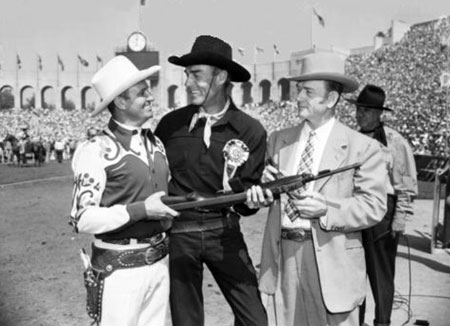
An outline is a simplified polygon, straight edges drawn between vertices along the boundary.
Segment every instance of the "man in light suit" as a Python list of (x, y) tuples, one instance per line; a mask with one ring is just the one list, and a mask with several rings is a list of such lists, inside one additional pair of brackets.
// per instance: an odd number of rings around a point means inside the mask
[[(278, 170), (273, 165), (265, 168), (263, 181), (273, 180), (276, 171), (289, 175), (306, 172), (315, 174), (321, 170), (337, 168), (359, 162), (362, 166), (356, 170), (351, 170), (309, 183), (306, 188), (274, 201), (271, 205), (264, 235), (259, 286), (267, 305), (273, 295), (276, 319), (278, 326), (301, 325), (337, 325), (358, 326), (359, 307), (366, 296), (366, 273), (363, 247), (361, 240), (361, 230), (379, 222), (386, 212), (386, 195), (387, 169), (379, 143), (345, 126), (335, 119), (335, 109), (342, 93), (351, 92), (358, 88), (358, 83), (352, 78), (344, 74), (344, 58), (332, 53), (315, 53), (303, 57), (302, 75), (290, 79), (297, 82), (299, 115), (303, 121), (297, 126), (275, 132), (269, 137), (268, 156)], [(305, 159), (311, 161), (307, 171), (299, 171), (299, 167)]]

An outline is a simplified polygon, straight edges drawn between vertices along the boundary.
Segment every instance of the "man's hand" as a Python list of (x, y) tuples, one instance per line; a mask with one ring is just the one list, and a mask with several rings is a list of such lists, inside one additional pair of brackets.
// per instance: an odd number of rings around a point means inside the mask
[(265, 166), (261, 179), (261, 180), (263, 183), (273, 181), (280, 178), (285, 176), (285, 174), (274, 166), (269, 164)]
[(145, 202), (145, 206), (148, 220), (171, 220), (175, 217), (179, 215), (179, 213), (167, 206), (161, 201), (161, 197), (165, 195), (165, 191), (161, 191), (153, 194), (146, 198)]
[(273, 202), (273, 196), (272, 192), (268, 189), (265, 190), (265, 194), (260, 186), (253, 185), (250, 189), (247, 190), (247, 199), (246, 204), (249, 208), (254, 209), (266, 206)]
[(400, 212), (398, 213), (396, 213), (393, 219), (391, 226), (391, 236), (394, 237), (398, 234), (399, 235), (400, 235), (404, 234), (406, 226), (406, 213)]
[(302, 218), (310, 219), (319, 218), (327, 214), (328, 207), (325, 199), (322, 194), (312, 191), (306, 191), (299, 196), (298, 199), (291, 199), (292, 202), (300, 212)]

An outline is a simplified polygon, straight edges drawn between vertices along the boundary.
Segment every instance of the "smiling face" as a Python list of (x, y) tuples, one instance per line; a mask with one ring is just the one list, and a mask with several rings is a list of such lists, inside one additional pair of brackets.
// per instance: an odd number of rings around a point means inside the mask
[(121, 109), (120, 111), (122, 116), (125, 121), (120, 121), (130, 125), (139, 126), (149, 119), (153, 117), (153, 105), (154, 98), (150, 90), (149, 85), (147, 81), (141, 81), (128, 89), (126, 92), (117, 98), (118, 100), (117, 106)]
[(206, 109), (209, 107), (214, 107), (223, 99), (223, 75), (224, 71), (209, 65), (193, 65), (188, 67), (185, 69), (186, 79), (185, 86), (191, 97), (192, 104), (202, 106)]

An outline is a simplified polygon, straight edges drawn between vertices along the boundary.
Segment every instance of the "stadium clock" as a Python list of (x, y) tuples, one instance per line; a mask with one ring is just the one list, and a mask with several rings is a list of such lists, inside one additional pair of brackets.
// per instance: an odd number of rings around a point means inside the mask
[(133, 32), (128, 38), (128, 39), (127, 43), (130, 50), (134, 52), (138, 52), (144, 50), (146, 46), (147, 42), (145, 35), (141, 32)]

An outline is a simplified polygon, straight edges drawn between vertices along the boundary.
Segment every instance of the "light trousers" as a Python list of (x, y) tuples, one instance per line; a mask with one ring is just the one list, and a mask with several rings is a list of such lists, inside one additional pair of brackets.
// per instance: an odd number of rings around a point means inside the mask
[(168, 315), (169, 299), (169, 287), (170, 289), (168, 263), (169, 259), (167, 255), (166, 257), (151, 265), (134, 268), (118, 270), (105, 279), (102, 306), (102, 315), (101, 326), (164, 326)]
[(280, 287), (282, 291), (275, 296), (276, 321), (278, 326), (359, 326), (359, 306), (350, 312), (338, 313), (329, 313), (326, 308), (323, 300), (313, 244), (311, 239), (301, 242), (281, 239), (281, 282)]

